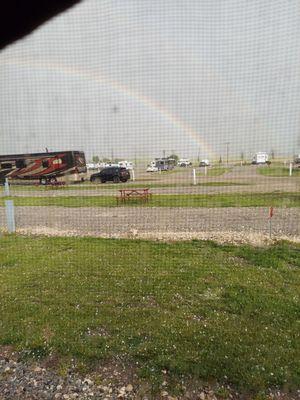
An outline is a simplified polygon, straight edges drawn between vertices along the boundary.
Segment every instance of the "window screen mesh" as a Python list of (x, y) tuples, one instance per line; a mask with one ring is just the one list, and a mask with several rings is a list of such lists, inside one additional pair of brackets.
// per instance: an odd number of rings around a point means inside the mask
[[(291, 315), (296, 315), (296, 289), (287, 275), (276, 278), (276, 268), (294, 268), (299, 262), (299, 214), (300, 146), (299, 132), (300, 60), (299, 2), (295, 0), (85, 0), (40, 26), (31, 34), (0, 52), (0, 168), (1, 192), (0, 223), (2, 232), (14, 231), (13, 218), (17, 236), (2, 235), (1, 271), (3, 280), (0, 336), (8, 343), (43, 359), (57, 353), (75, 374), (92, 360), (105, 364), (112, 360), (132, 372), (121, 383), (131, 384), (135, 373), (163, 392), (173, 391), (162, 383), (169, 379), (215, 379), (218, 383), (248, 390), (288, 385), (299, 387), (295, 350), (282, 333), (293, 324)], [(277, 296), (280, 291), (294, 294), (286, 310)], [(138, 385), (125, 393), (138, 399)], [(270, 354), (284, 369), (275, 371)]]

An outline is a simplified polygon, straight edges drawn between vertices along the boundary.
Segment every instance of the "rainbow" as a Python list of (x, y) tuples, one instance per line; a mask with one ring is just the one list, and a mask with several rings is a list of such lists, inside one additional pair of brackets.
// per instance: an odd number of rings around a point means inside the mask
[(121, 94), (129, 97), (139, 102), (144, 106), (156, 113), (157, 113), (169, 123), (174, 126), (188, 137), (194, 141), (199, 148), (201, 148), (202, 152), (212, 159), (216, 159), (217, 156), (210, 144), (192, 127), (177, 115), (173, 113), (164, 106), (152, 98), (138, 92), (125, 85), (117, 80), (113, 80), (97, 71), (93, 71), (79, 67), (71, 66), (60, 62), (56, 62), (43, 59), (41, 60), (30, 58), (11, 57), (0, 60), (0, 65), (4, 66), (8, 65), (17, 66), (21, 68), (31, 68), (45, 70), (62, 74), (94, 82), (101, 85), (105, 85), (110, 87), (114, 90)]

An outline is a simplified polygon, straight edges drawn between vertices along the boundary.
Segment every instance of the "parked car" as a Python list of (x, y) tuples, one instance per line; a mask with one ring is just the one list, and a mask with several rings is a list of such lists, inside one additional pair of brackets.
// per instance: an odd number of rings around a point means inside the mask
[(146, 168), (146, 172), (158, 172), (158, 167), (157, 167), (154, 165), (148, 165), (147, 170)]
[(92, 182), (99, 182), (104, 183), (107, 181), (112, 181), (115, 183), (123, 182), (127, 182), (130, 178), (130, 173), (126, 168), (120, 167), (108, 167), (103, 169), (99, 172), (91, 175), (90, 180)]
[(294, 160), (294, 164), (296, 168), (300, 168), (300, 153), (299, 155), (295, 155)]
[(199, 167), (211, 166), (210, 165), (210, 163), (208, 159), (205, 159), (201, 160), (201, 161), (199, 165)]
[(187, 167), (192, 166), (192, 162), (188, 159), (180, 159), (177, 164), (180, 167)]

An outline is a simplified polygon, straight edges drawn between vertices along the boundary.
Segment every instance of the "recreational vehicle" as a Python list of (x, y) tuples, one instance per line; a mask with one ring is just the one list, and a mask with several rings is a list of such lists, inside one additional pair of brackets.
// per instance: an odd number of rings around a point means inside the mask
[(267, 164), (269, 161), (268, 154), (264, 152), (259, 152), (255, 154), (252, 159), (252, 164)]
[(118, 166), (119, 166), (123, 168), (125, 168), (129, 170), (133, 170), (133, 163), (129, 161), (123, 160), (124, 161), (120, 161), (118, 162)]
[(176, 160), (171, 158), (156, 158), (155, 161), (155, 166), (159, 169), (157, 170), (165, 171), (173, 169), (176, 164)]
[(210, 161), (208, 159), (204, 159), (200, 161), (199, 166), (202, 167), (210, 166)]
[(0, 182), (4, 182), (6, 178), (13, 181), (25, 181), (38, 182), (44, 185), (58, 181), (65, 182), (76, 182), (85, 181), (87, 170), (84, 151), (62, 151), (60, 152), (35, 153), (27, 154), (0, 155)]

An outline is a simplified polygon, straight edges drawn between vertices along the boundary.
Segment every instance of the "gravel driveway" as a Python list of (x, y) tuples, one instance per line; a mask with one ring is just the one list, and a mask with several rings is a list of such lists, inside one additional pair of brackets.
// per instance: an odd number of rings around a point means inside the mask
[[(16, 207), (16, 224), (18, 229), (41, 230), (45, 233), (56, 234), (67, 232), (79, 235), (104, 236), (151, 234), (173, 233), (175, 238), (176, 234), (189, 233), (196, 233), (223, 232), (269, 234), (268, 208), (262, 207), (206, 208), (181, 208), (153, 207), (149, 208), (137, 207), (121, 207), (117, 208), (91, 207), (74, 208), (52, 207), (27, 207)], [(296, 208), (277, 208), (272, 220), (273, 234), (279, 236), (300, 236), (300, 210)], [(5, 227), (5, 218), (4, 207), (0, 208), (0, 227)]]

